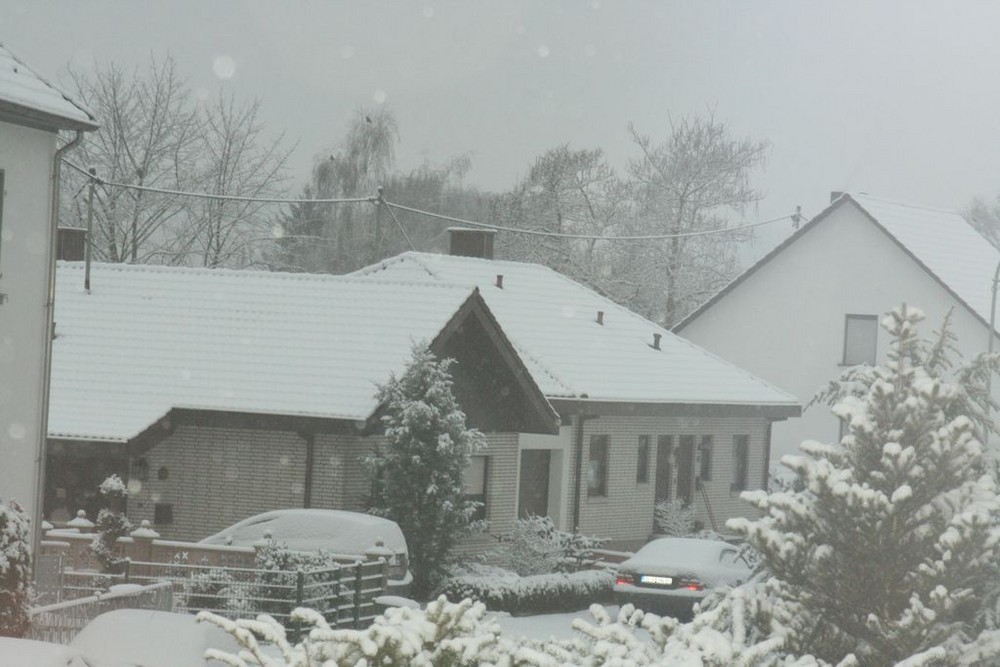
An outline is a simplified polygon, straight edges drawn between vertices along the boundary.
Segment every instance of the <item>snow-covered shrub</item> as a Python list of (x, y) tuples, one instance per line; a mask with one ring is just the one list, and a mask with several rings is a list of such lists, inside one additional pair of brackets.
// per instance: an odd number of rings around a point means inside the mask
[(253, 603), (247, 596), (247, 586), (235, 580), (227, 570), (222, 568), (212, 568), (212, 569), (194, 574), (183, 582), (182, 602), (188, 611), (210, 610), (232, 618), (245, 617), (253, 614), (258, 611)]
[(889, 313), (882, 323), (892, 338), (886, 365), (852, 370), (822, 394), (845, 424), (846, 432), (838, 444), (802, 443), (804, 454), (781, 459), (801, 483), (779, 493), (745, 492), (742, 496), (765, 513), (761, 520), (733, 519), (728, 523), (759, 551), (767, 575), (767, 604), (743, 610), (731, 623), (752, 624), (758, 632), (782, 639), (782, 650), (792, 656), (813, 655), (834, 663), (851, 654), (858, 665), (921, 664), (963, 664), (968, 655), (975, 655), (974, 664), (999, 664), (1000, 642), (986, 623), (984, 604), (998, 584), (997, 565), (1000, 555), (1000, 502), (982, 442), (993, 427), (987, 416), (988, 395), (981, 386), (996, 358), (982, 358), (950, 375), (948, 321), (932, 345), (919, 340), (915, 329), (923, 314), (904, 306)]
[[(256, 549), (255, 568), (258, 572), (252, 596), (257, 600), (256, 610), (261, 613), (288, 616), (296, 605), (294, 596), (299, 571), (310, 572), (328, 572), (343, 565), (323, 549), (312, 552), (297, 552), (289, 550), (286, 545), (268, 537), (266, 544)], [(342, 588), (334, 576), (327, 584), (317, 585), (312, 574), (308, 594), (312, 605), (322, 609), (335, 608), (342, 594)]]
[(105, 573), (118, 573), (124, 570), (126, 558), (118, 554), (117, 541), (119, 537), (126, 536), (133, 527), (122, 511), (127, 493), (126, 485), (118, 476), (113, 474), (104, 480), (99, 487), (99, 491), (110, 507), (100, 509), (95, 526), (96, 534), (90, 548), (100, 563)]
[(529, 516), (515, 520), (508, 535), (503, 536), (499, 545), (483, 557), (484, 562), (524, 576), (552, 573), (574, 568), (605, 540), (597, 538), (558, 530), (550, 517)]
[(615, 575), (609, 570), (583, 570), (571, 573), (559, 573), (523, 576), (491, 566), (468, 565), (465, 573), (448, 579), (436, 592), (452, 600), (468, 598), (484, 603), (491, 611), (504, 611), (515, 614), (541, 613), (563, 611), (573, 611), (586, 608), (592, 603), (610, 601)]
[(365, 459), (375, 481), (371, 511), (394, 521), (400, 526), (407, 542), (413, 579), (412, 594), (418, 597), (426, 595), (443, 574), (451, 549), (459, 538), (477, 526), (473, 516), (480, 504), (464, 499), (463, 474), (470, 461), (470, 455), (486, 443), (478, 430), (466, 428), (465, 418), (452, 391), (451, 360), (437, 360), (427, 346), (414, 346), (412, 360), (401, 377), (392, 376), (376, 395), (385, 412), (382, 421), (385, 429), (386, 443), (384, 450)]
[(0, 636), (21, 637), (27, 632), (29, 622), (28, 609), (31, 574), (31, 559), (29, 539), (29, 520), (17, 502), (11, 500), (8, 504), (0, 500)]
[(679, 499), (671, 499), (657, 502), (654, 509), (654, 517), (660, 532), (664, 535), (678, 537), (687, 537), (692, 535), (697, 531), (694, 506)]

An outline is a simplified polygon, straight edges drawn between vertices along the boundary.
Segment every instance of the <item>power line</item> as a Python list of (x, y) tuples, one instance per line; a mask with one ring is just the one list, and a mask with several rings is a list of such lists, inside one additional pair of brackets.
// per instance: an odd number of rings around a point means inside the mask
[(671, 234), (627, 236), (614, 236), (571, 234), (515, 228), (472, 221), (436, 213), (429, 212), (382, 200), (385, 205), (391, 209), (395, 208), (417, 214), (481, 228), (520, 234), (557, 238), (584, 240), (627, 241), (662, 240), (676, 238), (682, 238), (731, 233), (762, 226), (788, 219), (794, 219), (798, 214), (789, 214), (765, 221), (728, 228)]
[(91, 173), (67, 159), (61, 158), (64, 163), (96, 182), (102, 185), (140, 191), (183, 197), (219, 200), (264, 203), (293, 204), (303, 204), (307, 203), (318, 204), (367, 203), (372, 203), (376, 201), (374, 197), (352, 198), (324, 198), (310, 199), (254, 197), (174, 190), (122, 183), (104, 180)]
[(524, 235), (575, 240), (630, 241), (645, 241), (708, 236), (733, 233), (755, 228), (789, 219), (796, 223), (802, 219), (800, 211), (764, 221), (727, 228), (669, 234), (621, 236), (574, 234), (525, 229), (479, 222), (418, 209), (387, 201), (381, 195), (355, 198), (331, 198), (319, 199), (297, 198), (265, 198), (183, 191), (120, 183), (101, 179), (66, 158), (62, 158), (63, 162), (95, 182), (106, 186), (184, 197), (233, 201), (286, 204), (325, 204), (368, 203), (385, 205), (395, 223), (412, 248), (413, 245), (392, 208), (420, 215), (479, 228)]

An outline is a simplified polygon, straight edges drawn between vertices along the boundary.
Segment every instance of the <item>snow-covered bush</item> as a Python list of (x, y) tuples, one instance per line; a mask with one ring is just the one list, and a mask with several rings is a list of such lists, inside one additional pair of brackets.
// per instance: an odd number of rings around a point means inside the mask
[(657, 502), (654, 509), (654, 517), (658, 528), (663, 535), (679, 537), (685, 537), (692, 536), (697, 530), (696, 526), (695, 511), (692, 504), (686, 503), (679, 499), (671, 499)]
[(614, 574), (607, 570), (583, 570), (571, 573), (560, 573), (520, 576), (512, 572), (492, 566), (469, 564), (465, 573), (449, 578), (436, 592), (452, 600), (469, 598), (483, 603), (492, 611), (504, 611), (514, 614), (541, 613), (580, 610), (595, 602), (609, 602), (614, 582)]
[(0, 636), (21, 637), (27, 632), (29, 622), (28, 609), (31, 574), (31, 559), (29, 539), (29, 520), (19, 505), (14, 500), (7, 503), (0, 500)]
[(570, 569), (589, 556), (592, 550), (600, 546), (605, 540), (564, 531), (558, 530), (550, 517), (529, 516), (515, 520), (508, 534), (503, 536), (499, 545), (481, 558), (484, 562), (524, 576), (553, 573)]
[(211, 610), (231, 618), (247, 617), (258, 611), (252, 600), (247, 598), (248, 586), (237, 581), (225, 568), (212, 568), (205, 571), (196, 573), (184, 581), (181, 595), (183, 604), (188, 611)]
[[(915, 329), (923, 314), (904, 306), (891, 312), (882, 322), (892, 339), (886, 365), (853, 370), (823, 393), (845, 425), (846, 433), (838, 444), (802, 443), (804, 454), (781, 459), (800, 482), (779, 493), (747, 492), (742, 496), (765, 513), (761, 520), (733, 519), (728, 524), (759, 550), (766, 573), (766, 602), (743, 611), (739, 624), (752, 624), (758, 633), (782, 640), (782, 650), (792, 656), (810, 654), (833, 663), (851, 654), (859, 665), (920, 664), (961, 664), (972, 654), (977, 664), (1000, 662), (1000, 641), (985, 624), (984, 603), (997, 585), (997, 563), (1000, 558), (1000, 499), (981, 444), (990, 429), (982, 381), (993, 358), (983, 358), (945, 378), (949, 366), (950, 335), (946, 325), (932, 344), (921, 342)], [(702, 614), (695, 623), (711, 621)]]
[[(256, 549), (255, 562), (257, 576), (252, 595), (257, 602), (256, 612), (288, 616), (296, 605), (292, 594), (296, 588), (299, 571), (314, 573), (321, 572), (332, 574), (332, 570), (343, 567), (333, 555), (323, 550), (308, 552), (289, 551), (288, 546), (269, 537), (263, 546)], [(341, 584), (334, 575), (327, 584), (318, 585), (314, 574), (310, 574), (309, 597), (314, 606), (324, 609), (336, 608), (342, 594)]]
[(99, 487), (99, 491), (109, 506), (100, 510), (95, 525), (96, 534), (90, 548), (100, 563), (105, 573), (119, 573), (124, 569), (126, 558), (118, 554), (117, 545), (118, 538), (128, 535), (132, 527), (122, 510), (127, 493), (126, 485), (117, 475), (113, 474), (104, 480)]
[(473, 452), (486, 444), (478, 430), (466, 428), (465, 418), (452, 391), (451, 360), (437, 360), (425, 346), (414, 347), (411, 363), (401, 377), (394, 376), (378, 390), (378, 399), (386, 413), (382, 418), (386, 439), (385, 450), (365, 459), (375, 480), (371, 511), (397, 522), (406, 538), (413, 577), (412, 592), (417, 598), (426, 595), (443, 573), (452, 548), (458, 539), (476, 526), (474, 516), (479, 505), (464, 498), (463, 477)]

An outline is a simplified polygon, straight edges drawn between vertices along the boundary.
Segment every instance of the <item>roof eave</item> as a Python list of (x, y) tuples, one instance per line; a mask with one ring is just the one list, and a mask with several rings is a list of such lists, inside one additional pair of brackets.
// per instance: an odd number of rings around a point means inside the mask
[(0, 120), (11, 123), (47, 131), (70, 130), (93, 131), (99, 128), (96, 122), (81, 120), (47, 112), (6, 100), (0, 100)]
[(763, 418), (775, 421), (802, 416), (802, 407), (797, 403), (751, 403), (721, 402), (717, 403), (699, 402), (644, 402), (579, 398), (564, 398), (550, 397), (549, 401), (558, 412), (565, 416), (582, 413), (610, 416), (700, 417), (750, 417)]

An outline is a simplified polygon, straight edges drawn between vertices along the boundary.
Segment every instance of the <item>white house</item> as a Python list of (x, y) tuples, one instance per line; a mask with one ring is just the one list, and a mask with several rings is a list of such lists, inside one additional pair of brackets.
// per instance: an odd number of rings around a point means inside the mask
[[(1000, 253), (957, 213), (894, 202), (862, 194), (833, 193), (831, 205), (674, 327), (674, 331), (797, 396), (805, 404), (827, 383), (853, 364), (883, 362), (888, 336), (878, 323), (886, 312), (904, 302), (923, 310), (927, 317), (922, 331), (926, 336), (939, 329), (948, 311), (953, 311), (951, 326), (963, 358), (987, 351), (992, 336), (991, 309), (994, 299), (994, 278), (1000, 262)], [(832, 442), (839, 436), (840, 423), (824, 404), (807, 408), (801, 418), (774, 425), (773, 438), (776, 455), (793, 452), (804, 439)]]
[(623, 548), (643, 544), (652, 530), (655, 501), (675, 498), (692, 504), (702, 524), (724, 529), (725, 519), (754, 511), (739, 496), (741, 491), (766, 486), (772, 424), (801, 414), (796, 398), (543, 265), (493, 260), (491, 234), (473, 230), (452, 229), (451, 255), (407, 252), (351, 274), (374, 280), (401, 281), (431, 280), (477, 287), (550, 403), (563, 419), (559, 436), (519, 435), (516, 474), (505, 482), (517, 488), (517, 514), (550, 515), (560, 527), (606, 538)]
[[(50, 352), (60, 156), (81, 140), (83, 132), (98, 127), (89, 113), (53, 87), (0, 44), (0, 498), (17, 500), (36, 520), (40, 515), (39, 497), (44, 471), (42, 452), (47, 410)], [(75, 130), (75, 138), (59, 146), (59, 130)]]

